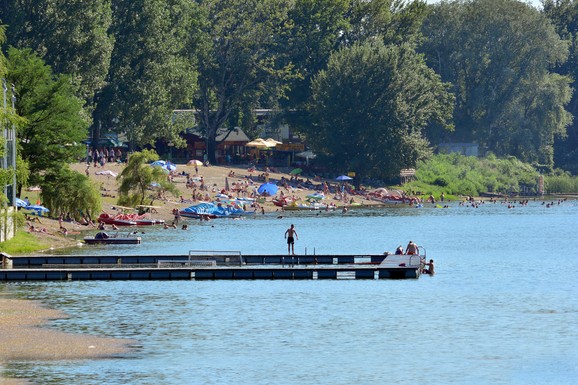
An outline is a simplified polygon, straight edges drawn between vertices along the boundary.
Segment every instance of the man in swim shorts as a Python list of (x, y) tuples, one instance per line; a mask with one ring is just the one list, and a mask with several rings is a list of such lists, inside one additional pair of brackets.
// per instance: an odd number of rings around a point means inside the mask
[(291, 224), (290, 228), (285, 232), (285, 238), (287, 239), (288, 249), (288, 254), (295, 254), (294, 251), (294, 243), (295, 239), (298, 239), (298, 236), (294, 228), (294, 224)]

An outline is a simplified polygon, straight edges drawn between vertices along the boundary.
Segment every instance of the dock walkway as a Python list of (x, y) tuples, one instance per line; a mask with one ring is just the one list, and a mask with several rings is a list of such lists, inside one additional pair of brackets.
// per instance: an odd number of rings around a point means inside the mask
[(415, 255), (305, 255), (297, 256), (275, 255), (242, 255), (238, 252), (207, 253), (189, 252), (189, 255), (119, 255), (97, 256), (67, 255), (13, 256), (1, 253), (3, 267), (0, 271), (0, 281), (51, 281), (74, 280), (233, 280), (282, 279), (291, 280), (314, 279), (396, 279), (419, 278), (422, 269), (423, 257)]

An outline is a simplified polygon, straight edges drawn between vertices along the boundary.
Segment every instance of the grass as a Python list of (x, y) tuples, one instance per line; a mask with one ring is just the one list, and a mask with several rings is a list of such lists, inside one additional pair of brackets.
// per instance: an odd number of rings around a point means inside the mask
[(5, 242), (0, 242), (0, 251), (15, 255), (20, 254), (25, 254), (30, 253), (41, 250), (46, 249), (47, 245), (41, 242), (38, 238), (31, 234), (25, 231), (19, 230), (13, 238)]

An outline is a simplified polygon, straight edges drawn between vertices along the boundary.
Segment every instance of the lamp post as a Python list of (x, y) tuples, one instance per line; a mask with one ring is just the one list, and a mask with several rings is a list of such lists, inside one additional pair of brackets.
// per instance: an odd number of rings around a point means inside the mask
[[(16, 209), (17, 205), (16, 204), (16, 195), (17, 189), (16, 182), (17, 184), (16, 171), (16, 128), (13, 122), (12, 125), (12, 157), (13, 176), (12, 189), (12, 206)], [(12, 113), (15, 113), (15, 108), (16, 96), (15, 87), (16, 86), (12, 85), (12, 98), (11, 96), (12, 104)]]
[[(3, 104), (5, 116), (7, 115), (7, 83), (5, 78), (2, 79), (3, 95)], [(7, 169), (7, 155), (9, 154), (4, 154), (2, 157), (2, 167), (3, 169)], [(3, 131), (2, 133), (4, 138), (7, 139), (7, 134), (8, 130), (6, 126), (3, 127)], [(4, 195), (7, 195), (7, 185), (3, 185), (3, 191)], [(7, 121), (3, 121), (1, 125), (5, 125)]]

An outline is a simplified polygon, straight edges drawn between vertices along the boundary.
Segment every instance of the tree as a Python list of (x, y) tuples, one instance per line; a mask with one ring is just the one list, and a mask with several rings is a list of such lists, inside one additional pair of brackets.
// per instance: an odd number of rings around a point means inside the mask
[(249, 113), (243, 106), (256, 106), (263, 101), (272, 106), (285, 92), (285, 80), (291, 76), (291, 65), (282, 59), (283, 40), (288, 27), (287, 11), (290, 2), (285, 0), (208, 0), (201, 3), (209, 21), (203, 28), (203, 32), (207, 37), (199, 54), (199, 92), (193, 103), (199, 114), (199, 127), (207, 139), (207, 154), (210, 161), (215, 163), (216, 137), (217, 131), (233, 114), (242, 112)]
[[(158, 192), (162, 193), (169, 192), (176, 196), (178, 195), (178, 190), (167, 180), (167, 176), (161, 167), (151, 167), (150, 163), (159, 159), (158, 155), (152, 150), (144, 150), (141, 152), (136, 152), (131, 155), (126, 166), (117, 178), (119, 181), (119, 198), (118, 202), (120, 205), (131, 206), (142, 205), (153, 201)], [(158, 184), (157, 190), (149, 195), (153, 195), (150, 202), (146, 202), (147, 197), (147, 193), (153, 189), (153, 184)]]
[(288, 12), (291, 28), (287, 41), (288, 60), (294, 65), (295, 71), (298, 75), (291, 83), (291, 88), (288, 92), (288, 102), (292, 109), (302, 106), (310, 98), (310, 85), (313, 78), (319, 71), (325, 67), (331, 53), (339, 48), (342, 41), (344, 32), (349, 30), (349, 24), (347, 18), (347, 14), (350, 8), (350, 0), (297, 0), (292, 8)]
[(102, 209), (101, 198), (99, 189), (87, 176), (72, 170), (67, 165), (63, 165), (58, 169), (52, 169), (45, 175), (42, 187), (42, 198), (44, 205), (50, 209), (52, 214), (56, 216), (63, 215), (69, 215), (78, 220), (85, 216), (92, 218), (96, 218)]
[(95, 125), (126, 132), (130, 140), (131, 147), (152, 144), (159, 138), (171, 141), (177, 145), (183, 144), (172, 122), (173, 110), (189, 105), (196, 88), (196, 71), (195, 56), (200, 18), (196, 2), (185, 0), (145, 0), (127, 1), (113, 0), (114, 21), (112, 27), (116, 41), (113, 52), (107, 86), (98, 99), (98, 109), (95, 114)]
[(19, 48), (30, 48), (50, 66), (55, 73), (69, 75), (71, 81), (78, 85), (77, 94), (92, 107), (94, 95), (104, 86), (106, 75), (108, 71), (113, 44), (113, 39), (108, 32), (111, 22), (111, 0), (97, 1), (69, 0), (65, 1), (51, 0), (36, 1), (24, 0), (7, 0), (0, 3), (0, 14), (4, 23), (8, 24), (9, 44)]
[[(543, 4), (543, 12), (554, 25), (559, 36), (570, 44), (570, 52), (568, 60), (563, 63), (559, 63), (553, 70), (560, 75), (570, 76), (573, 80), (572, 87), (575, 91), (578, 87), (578, 2), (571, 0), (546, 0)], [(574, 118), (572, 124), (568, 126), (567, 132), (565, 136), (558, 136), (555, 145), (554, 161), (557, 166), (573, 172), (576, 175), (578, 175), (578, 118), (578, 93), (574, 92), (571, 100), (567, 108)]]
[(401, 168), (416, 166), (416, 162), (429, 154), (428, 142), (422, 136), (422, 129), (433, 120), (445, 124), (451, 115), (452, 96), (447, 92), (448, 85), (441, 82), (438, 75), (426, 66), (422, 56), (418, 54), (408, 45), (386, 46), (380, 41), (357, 43), (353, 47), (340, 50), (331, 56), (326, 70), (321, 71), (315, 78), (312, 85), (313, 101), (309, 111), (314, 124), (307, 133), (308, 141), (314, 151), (324, 155), (334, 167), (355, 172), (357, 182), (366, 177), (390, 177), (398, 174)]
[[(569, 77), (552, 76), (549, 70), (555, 64), (565, 61), (568, 53), (567, 44), (560, 39), (547, 19), (534, 8), (521, 2), (509, 0), (474, 0), (470, 1), (457, 1), (432, 5), (432, 11), (424, 24), (424, 33), (428, 40), (423, 46), (428, 61), (444, 81), (452, 83), (456, 99), (454, 118), (455, 134), (437, 140), (474, 141), (499, 156), (514, 155), (525, 161), (540, 163), (550, 167), (554, 164), (552, 159), (554, 136), (563, 134), (572, 117), (563, 109), (570, 99)], [(540, 102), (544, 98), (548, 99), (547, 103)]]
[(26, 119), (25, 123), (18, 128), (17, 136), (22, 159), (28, 163), (30, 171), (30, 183), (41, 185), (46, 174), (60, 169), (63, 165), (77, 160), (84, 152), (82, 141), (86, 138), (89, 119), (82, 107), (83, 103), (76, 95), (76, 90), (67, 76), (59, 75), (53, 75), (50, 68), (35, 54), (29, 49), (17, 49), (12, 47), (8, 51), (8, 78), (15, 86), (17, 95), (16, 108), (18, 114)]

